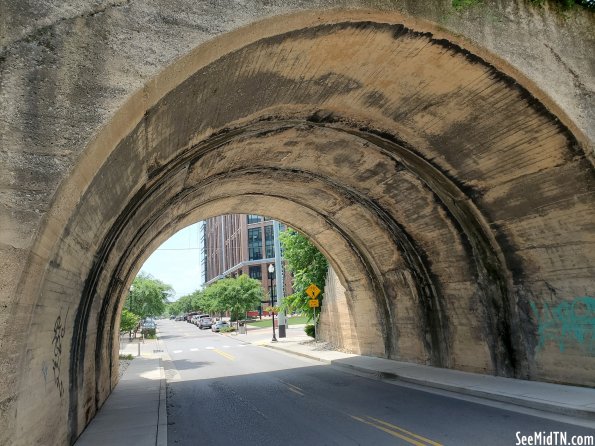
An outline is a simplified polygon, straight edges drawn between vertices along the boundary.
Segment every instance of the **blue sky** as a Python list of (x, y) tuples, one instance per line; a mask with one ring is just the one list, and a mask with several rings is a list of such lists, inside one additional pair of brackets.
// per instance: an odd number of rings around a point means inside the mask
[(199, 224), (196, 223), (181, 230), (161, 245), (147, 260), (142, 267), (141, 271), (149, 274), (155, 278), (172, 286), (175, 291), (175, 299), (191, 293), (199, 288), (202, 278), (199, 244), (200, 239)]

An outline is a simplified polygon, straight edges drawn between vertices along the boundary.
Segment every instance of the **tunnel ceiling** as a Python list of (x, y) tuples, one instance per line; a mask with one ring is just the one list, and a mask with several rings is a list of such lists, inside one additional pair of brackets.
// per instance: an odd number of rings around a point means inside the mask
[[(571, 293), (579, 293), (593, 278), (594, 170), (581, 144), (531, 87), (518, 84), (504, 64), (486, 59), (447, 40), (399, 24), (345, 22), (300, 29), (258, 41), (220, 57), (192, 74), (148, 109), (130, 133), (113, 145), (67, 221), (41, 288), (47, 305), (51, 303), (54, 284), (77, 280), (82, 301), (69, 307), (74, 329), (70, 339), (69, 378), (70, 432), (80, 432), (90, 408), (98, 406), (111, 389), (104, 377), (112, 372), (113, 338), (123, 294), (144, 259), (166, 238), (190, 222), (225, 213), (258, 213), (277, 218), (307, 233), (328, 257), (348, 291), (351, 305), (364, 310), (354, 324), (382, 342), (360, 336), (361, 350), (366, 353), (462, 369), (480, 369), (505, 376), (534, 377), (544, 373), (535, 357), (536, 330), (527, 299), (542, 292), (544, 282)], [(568, 216), (572, 216), (574, 231), (566, 232)]]

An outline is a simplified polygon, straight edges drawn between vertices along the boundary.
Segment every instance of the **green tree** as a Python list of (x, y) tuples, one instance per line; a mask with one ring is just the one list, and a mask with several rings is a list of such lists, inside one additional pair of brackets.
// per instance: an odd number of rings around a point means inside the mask
[(256, 308), (264, 298), (264, 292), (260, 281), (253, 279), (246, 275), (242, 275), (234, 279), (226, 279), (225, 290), (222, 296), (222, 300), (221, 305), (231, 312), (232, 320), (237, 319), (249, 310)]
[(246, 275), (242, 275), (237, 278), (230, 278), (219, 280), (205, 289), (199, 300), (200, 309), (210, 313), (221, 313), (227, 311), (231, 313), (232, 320), (236, 320), (247, 311), (256, 308), (264, 297), (264, 293), (260, 281), (250, 278)]
[(196, 292), (191, 294), (180, 297), (177, 301), (173, 302), (168, 305), (168, 313), (171, 315), (179, 315), (185, 313), (189, 313), (195, 309), (193, 300)]
[(287, 262), (288, 270), (292, 273), (294, 294), (284, 297), (282, 305), (282, 309), (288, 311), (300, 311), (310, 315), (310, 309), (308, 305), (309, 298), (305, 292), (306, 288), (313, 282), (321, 291), (318, 299), (322, 300), (324, 285), (328, 268), (328, 262), (322, 253), (311, 243), (307, 237), (292, 229), (288, 229), (280, 234), (280, 241), (284, 251), (284, 257)]
[(166, 304), (173, 291), (172, 287), (156, 279), (149, 275), (141, 273), (134, 280), (130, 291), (125, 303), (124, 308), (142, 318), (150, 316), (156, 316), (164, 314), (166, 309)]
[(135, 330), (138, 326), (140, 319), (140, 317), (124, 308), (121, 315), (120, 330), (124, 332), (128, 332), (130, 333)]

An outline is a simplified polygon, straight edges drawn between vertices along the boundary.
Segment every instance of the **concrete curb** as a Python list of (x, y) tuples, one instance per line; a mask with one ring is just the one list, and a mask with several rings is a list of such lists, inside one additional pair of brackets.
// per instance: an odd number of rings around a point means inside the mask
[(294, 351), (290, 349), (284, 348), (282, 346), (276, 345), (267, 344), (263, 344), (262, 346), (276, 350), (279, 350), (285, 352), (290, 353), (294, 355), (299, 356), (318, 361), (324, 363), (331, 365), (333, 361), (318, 357), (314, 355), (311, 355), (307, 353)]
[(164, 367), (162, 363), (163, 362), (162, 358), (159, 358), (159, 365), (161, 378), (160, 381), (159, 402), (158, 415), (158, 422), (157, 431), (156, 446), (167, 446), (167, 419), (166, 396), (166, 379)]
[(441, 382), (431, 381), (424, 379), (420, 379), (409, 376), (404, 376), (397, 373), (373, 371), (364, 367), (330, 361), (331, 365), (339, 367), (368, 373), (372, 372), (375, 373), (377, 379), (397, 380), (427, 387), (435, 388), (452, 392), (494, 401), (506, 403), (528, 408), (559, 414), (595, 420), (595, 410), (581, 409), (573, 407), (564, 406), (533, 399), (522, 398), (514, 395), (506, 395), (489, 392), (471, 387), (463, 387)]
[(282, 346), (269, 344), (264, 346), (269, 348), (304, 357), (345, 369), (358, 371), (371, 375), (376, 379), (383, 380), (395, 380), (438, 389), (494, 401), (506, 403), (528, 408), (564, 415), (584, 418), (590, 420), (595, 420), (595, 409), (585, 408), (584, 409), (551, 403), (530, 398), (524, 398), (513, 395), (506, 395), (499, 393), (494, 393), (483, 390), (477, 389), (472, 386), (468, 387), (459, 386), (442, 382), (431, 381), (426, 379), (402, 375), (398, 373), (380, 371), (356, 365), (343, 363), (336, 360), (327, 360), (308, 353), (293, 351)]

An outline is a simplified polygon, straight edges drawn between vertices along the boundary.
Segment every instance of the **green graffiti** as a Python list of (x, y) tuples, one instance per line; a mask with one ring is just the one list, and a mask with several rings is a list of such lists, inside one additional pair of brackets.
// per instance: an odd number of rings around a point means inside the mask
[(595, 298), (588, 296), (576, 298), (572, 301), (561, 302), (552, 310), (546, 302), (540, 312), (534, 302), (529, 302), (537, 320), (539, 341), (537, 348), (540, 349), (550, 342), (557, 344), (560, 351), (564, 352), (565, 348), (576, 343), (590, 355), (595, 355)]

